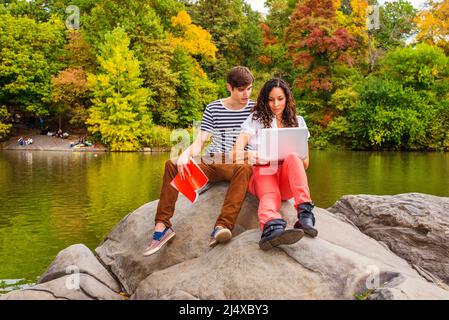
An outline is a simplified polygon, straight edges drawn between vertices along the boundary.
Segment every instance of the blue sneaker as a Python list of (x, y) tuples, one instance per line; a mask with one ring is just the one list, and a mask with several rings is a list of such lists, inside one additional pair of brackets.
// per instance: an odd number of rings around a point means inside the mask
[(148, 246), (143, 254), (144, 256), (148, 256), (153, 254), (155, 253), (162, 248), (165, 243), (166, 243), (175, 236), (175, 233), (173, 229), (169, 227), (167, 227), (161, 232), (156, 232), (156, 230), (153, 234), (153, 238), (151, 242)]
[(213, 247), (219, 243), (223, 243), (229, 241), (232, 237), (232, 232), (228, 229), (224, 227), (220, 226), (216, 226), (211, 234), (211, 236), (209, 244), (210, 247)]

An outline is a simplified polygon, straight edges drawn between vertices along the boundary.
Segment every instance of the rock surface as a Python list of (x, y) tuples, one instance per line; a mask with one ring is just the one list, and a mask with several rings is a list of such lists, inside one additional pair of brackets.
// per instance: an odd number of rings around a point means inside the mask
[[(362, 295), (372, 289), (369, 299), (449, 299), (449, 292), (423, 279), (405, 261), (386, 249), (380, 244), (324, 210), (317, 208), (315, 213), (320, 234), (316, 239), (304, 238), (294, 245), (284, 246), (265, 252), (259, 249), (260, 230), (249, 230), (239, 235), (227, 244), (218, 246), (201, 256), (153, 273), (141, 282), (131, 299), (354, 299), (356, 294)], [(291, 203), (284, 203), (281, 211), (290, 218), (294, 211)]]
[[(259, 250), (258, 243), (260, 236), (257, 217), (257, 201), (252, 195), (248, 195), (240, 214), (230, 242), (212, 248), (208, 246), (209, 236), (220, 210), (227, 188), (226, 182), (213, 186), (193, 205), (181, 195), (176, 206), (176, 213), (172, 220), (177, 236), (157, 253), (149, 257), (142, 256), (153, 230), (157, 200), (144, 205), (122, 219), (96, 250), (98, 258), (82, 245), (72, 246), (60, 252), (36, 286), (4, 295), (1, 299), (124, 299), (119, 292), (122, 288), (134, 299), (353, 299), (357, 296), (369, 299), (449, 299), (449, 291), (438, 285), (432, 277), (424, 277), (405, 260), (392, 252), (383, 244), (364, 234), (344, 217), (319, 208), (314, 209), (320, 234), (314, 239), (305, 237), (296, 244), (278, 247), (268, 251)], [(80, 290), (67, 289), (74, 278), (65, 272), (70, 265), (78, 265), (80, 272)], [(296, 219), (296, 213), (291, 202), (282, 202), (281, 213), (292, 227)], [(109, 274), (104, 265), (114, 276)]]
[(112, 290), (118, 293), (121, 291), (120, 285), (103, 266), (94, 255), (85, 245), (79, 244), (75, 244), (59, 252), (54, 260), (49, 267), (39, 279), (38, 284), (47, 282), (69, 274), (76, 273), (86, 274), (94, 278)]
[[(187, 260), (196, 258), (209, 251), (209, 237), (220, 211), (227, 188), (227, 183), (215, 186), (200, 196), (199, 200), (193, 205), (183, 196), (179, 196), (172, 221), (176, 235), (169, 243), (156, 254), (148, 257), (142, 255), (152, 235), (154, 227), (154, 219), (158, 201), (148, 203), (127, 216), (115, 227), (96, 251), (101, 260), (112, 270), (128, 293), (133, 293), (141, 281), (155, 271), (164, 269)], [(233, 232), (234, 236), (248, 229), (258, 228), (257, 211), (258, 201), (249, 194), (237, 219), (237, 224)]]
[(445, 284), (449, 284), (449, 198), (435, 196), (417, 193), (410, 193), (391, 196), (354, 195), (341, 197), (328, 211), (343, 215), (350, 220), (364, 233), (373, 238), (386, 244), (394, 253), (408, 261), (412, 265), (424, 276), (431, 278), (437, 283), (440, 278)]
[(102, 265), (88, 248), (80, 243), (69, 247), (61, 251), (41, 277), (40, 277), (37, 285), (29, 288), (9, 293), (0, 299), (45, 299), (58, 300), (62, 299), (77, 300), (89, 300), (106, 299), (121, 300), (125, 297), (120, 295), (121, 289), (120, 285)]
[(87, 274), (83, 274), (79, 274), (67, 275), (23, 290), (13, 291), (0, 297), (0, 300), (124, 300), (125, 297), (113, 291), (98, 280)]

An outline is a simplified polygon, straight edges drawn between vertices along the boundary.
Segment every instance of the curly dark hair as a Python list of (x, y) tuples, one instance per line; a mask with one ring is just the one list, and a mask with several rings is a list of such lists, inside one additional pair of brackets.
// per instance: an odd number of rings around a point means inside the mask
[(252, 112), (254, 112), (253, 119), (260, 120), (265, 128), (271, 128), (272, 120), (274, 116), (273, 112), (269, 106), (269, 94), (273, 88), (281, 88), (286, 96), (286, 105), (282, 115), (282, 123), (284, 127), (298, 127), (298, 123), (296, 113), (296, 109), (295, 104), (292, 93), (287, 83), (283, 80), (279, 78), (272, 78), (265, 83), (260, 92), (258, 96), (256, 105), (253, 107)]

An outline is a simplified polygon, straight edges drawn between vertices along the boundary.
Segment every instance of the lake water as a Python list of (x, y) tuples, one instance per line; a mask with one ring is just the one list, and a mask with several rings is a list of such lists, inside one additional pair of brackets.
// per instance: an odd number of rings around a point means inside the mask
[[(43, 273), (59, 251), (75, 243), (83, 243), (93, 250), (123, 217), (145, 203), (159, 198), (164, 162), (169, 158), (169, 154), (123, 153), (97, 153), (0, 151), (0, 293), (32, 284)], [(419, 192), (442, 196), (449, 196), (449, 153), (423, 153), (324, 151), (311, 150), (308, 177), (312, 198), (317, 206), (327, 208), (345, 194), (395, 194), (409, 192)]]

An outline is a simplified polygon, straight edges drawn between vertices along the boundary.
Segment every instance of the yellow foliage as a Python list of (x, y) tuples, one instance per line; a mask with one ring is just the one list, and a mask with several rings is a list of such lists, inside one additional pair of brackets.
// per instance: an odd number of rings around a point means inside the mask
[(172, 26), (176, 28), (180, 28), (181, 32), (179, 36), (169, 35), (169, 42), (174, 46), (179, 46), (185, 49), (190, 55), (202, 55), (206, 60), (215, 61), (215, 54), (218, 49), (213, 43), (211, 34), (206, 30), (201, 27), (191, 23), (191, 19), (189, 15), (186, 11), (180, 11), (178, 15), (171, 18)]
[(418, 41), (424, 41), (438, 46), (445, 50), (446, 54), (449, 54), (449, 0), (444, 0), (442, 1), (429, 1), (429, 9), (420, 11), (415, 19), (415, 22), (419, 31), (417, 38)]
[(172, 24), (174, 27), (178, 27), (185, 28), (191, 25), (192, 23), (192, 21), (190, 15), (185, 11), (180, 11), (177, 16), (173, 16), (171, 19)]
[(354, 37), (358, 44), (358, 49), (354, 50), (351, 55), (357, 59), (364, 61), (367, 55), (368, 41), (368, 37), (366, 27), (368, 0), (351, 0), (350, 4), (352, 9), (351, 15), (347, 15), (340, 10), (341, 4), (341, 0), (333, 0), (334, 5), (337, 10), (337, 22), (343, 27)]

